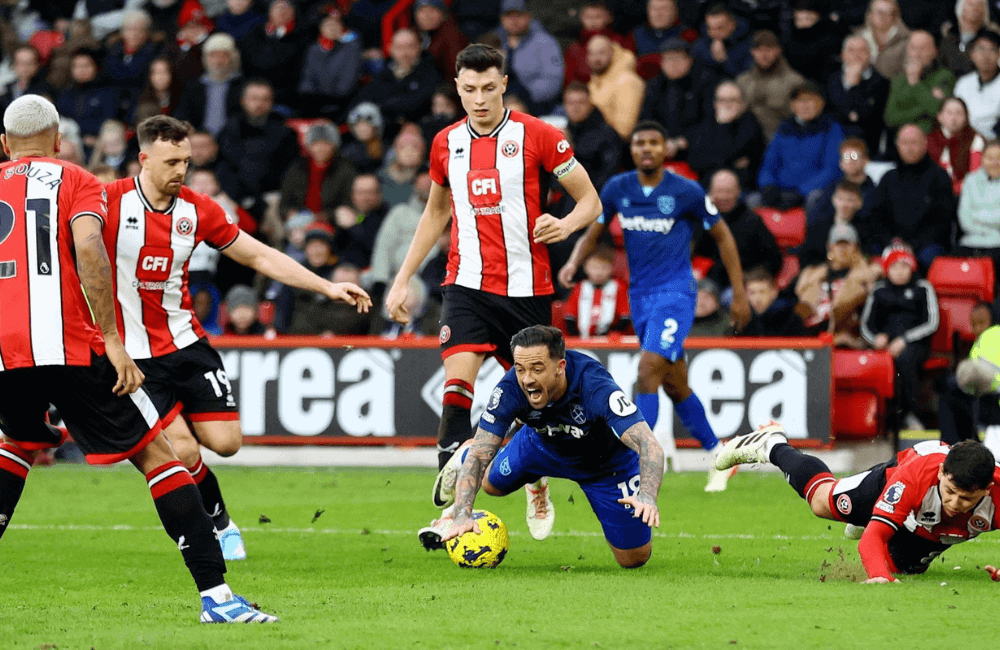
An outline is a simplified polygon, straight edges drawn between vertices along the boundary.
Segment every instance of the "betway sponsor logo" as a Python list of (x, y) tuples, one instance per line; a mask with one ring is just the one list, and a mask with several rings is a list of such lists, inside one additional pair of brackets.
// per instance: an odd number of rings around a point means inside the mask
[(675, 223), (675, 219), (649, 219), (643, 216), (626, 217), (619, 215), (619, 221), (623, 230), (627, 230), (649, 232), (657, 232), (663, 234), (669, 233)]

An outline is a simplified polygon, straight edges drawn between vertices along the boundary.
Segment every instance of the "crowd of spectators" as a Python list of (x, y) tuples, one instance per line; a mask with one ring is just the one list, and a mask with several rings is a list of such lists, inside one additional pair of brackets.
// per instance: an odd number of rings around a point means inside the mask
[[(0, 66), (0, 108), (26, 92), (52, 97), (63, 118), (63, 157), (115, 179), (136, 173), (134, 126), (149, 115), (170, 114), (194, 124), (190, 184), (218, 199), (245, 231), (285, 251), (315, 271), (336, 280), (361, 281), (379, 301), (405, 254), (429, 191), (428, 153), (435, 134), (463, 115), (453, 81), (455, 55), (471, 41), (500, 47), (508, 57), (507, 107), (529, 111), (563, 130), (598, 189), (614, 174), (632, 167), (627, 141), (638, 119), (655, 119), (667, 128), (670, 165), (701, 181), (736, 237), (755, 318), (745, 333), (757, 335), (832, 334), (840, 346), (872, 346), (861, 311), (885, 274), (882, 250), (911, 249), (916, 279), (943, 253), (1000, 257), (1000, 142), (1000, 35), (998, 6), (985, 0), (898, 2), (894, 0), (709, 0), (585, 1), (551, 7), (523, 0), (415, 0), (384, 42), (383, 19), (397, 3), (391, 0), (27, 0), (0, 8), (4, 58)], [(219, 255), (198, 254), (196, 305), (212, 331), (247, 333), (434, 335), (449, 242), (446, 235), (428, 258), (411, 293), (414, 322), (402, 329), (376, 313), (369, 318), (281, 285), (267, 285)], [(601, 247), (589, 261), (573, 295), (562, 294), (568, 331), (584, 336), (628, 331), (627, 276), (614, 249)], [(702, 241), (695, 250), (700, 281), (695, 334), (728, 335), (728, 278), (711, 241)], [(758, 212), (799, 208), (806, 212), (806, 240), (798, 249), (782, 250)], [(569, 200), (553, 186), (547, 210), (564, 214)], [(553, 247), (555, 268), (568, 249)], [(800, 273), (785, 273), (794, 257)], [(925, 346), (909, 346), (918, 360)]]

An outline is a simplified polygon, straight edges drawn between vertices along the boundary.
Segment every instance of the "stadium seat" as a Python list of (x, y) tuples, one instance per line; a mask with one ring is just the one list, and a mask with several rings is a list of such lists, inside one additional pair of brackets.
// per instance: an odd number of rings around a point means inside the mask
[(695, 279), (698, 280), (705, 278), (710, 269), (713, 267), (713, 261), (709, 258), (701, 256), (692, 256), (692, 269)]
[(975, 304), (981, 301), (993, 302), (994, 294), (995, 276), (991, 258), (937, 257), (928, 271), (928, 280), (934, 287), (937, 294), (940, 312), (948, 314), (952, 330), (958, 333), (963, 339), (971, 341), (974, 337), (971, 328), (970, 315)]
[(803, 208), (795, 208), (785, 211), (780, 211), (776, 209), (767, 207), (761, 207), (756, 210), (768, 228), (774, 236), (779, 246), (784, 250), (800, 245), (805, 241), (806, 231), (806, 216)]
[(842, 438), (858, 438), (875, 437), (883, 431), (887, 411), (886, 402), (894, 396), (894, 381), (895, 369), (892, 357), (886, 351), (863, 351), (835, 349), (833, 361), (833, 378), (834, 382), (833, 419), (835, 436)]
[(786, 253), (783, 257), (783, 266), (776, 280), (780, 289), (786, 289), (798, 275), (800, 271), (800, 263), (797, 256)]
[(952, 361), (951, 356), (954, 348), (953, 341), (953, 331), (951, 324), (949, 311), (940, 310), (939, 328), (931, 338), (931, 356), (924, 364), (924, 369), (928, 371), (944, 370), (950, 367)]
[(566, 306), (564, 301), (559, 301), (557, 300), (552, 302), (552, 326), (557, 328), (565, 334), (567, 334), (566, 324), (564, 314)]
[(693, 181), (698, 181), (699, 179), (698, 174), (691, 168), (687, 162), (683, 161), (667, 161), (664, 166), (664, 168), (678, 175)]
[(627, 256), (625, 250), (620, 247), (615, 247), (614, 252), (614, 259), (612, 273), (613, 277), (617, 278), (627, 283), (628, 283), (630, 277)]

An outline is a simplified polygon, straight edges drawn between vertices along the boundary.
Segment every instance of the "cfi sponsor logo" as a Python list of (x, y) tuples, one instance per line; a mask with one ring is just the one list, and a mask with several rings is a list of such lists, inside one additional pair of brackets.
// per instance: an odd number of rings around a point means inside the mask
[(451, 331), (449, 326), (446, 325), (441, 328), (440, 332), (439, 337), (440, 344), (446, 344), (450, 339)]
[(846, 494), (842, 494), (837, 497), (836, 504), (838, 510), (841, 514), (846, 515), (850, 514), (852, 510), (852, 502), (850, 497)]

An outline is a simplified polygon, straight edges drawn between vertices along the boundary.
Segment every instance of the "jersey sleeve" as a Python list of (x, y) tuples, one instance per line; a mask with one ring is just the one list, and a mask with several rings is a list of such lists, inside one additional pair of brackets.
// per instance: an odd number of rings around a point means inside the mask
[(450, 129), (447, 129), (438, 133), (433, 140), (429, 158), (431, 179), (440, 186), (445, 187), (450, 187), (448, 175), (449, 150), (447, 140)]
[(606, 226), (610, 223), (618, 211), (617, 192), (618, 183), (616, 179), (612, 178), (605, 184), (600, 193), (600, 197), (602, 204), (602, 212), (598, 218), (598, 222)]
[(587, 397), (586, 409), (591, 419), (603, 419), (613, 431), (616, 436), (620, 438), (625, 431), (636, 424), (645, 421), (637, 406), (625, 394), (615, 382), (608, 371), (595, 362), (593, 366), (585, 373), (584, 379), (586, 383), (584, 392)]
[(514, 421), (524, 408), (526, 404), (526, 399), (517, 382), (512, 368), (493, 390), (488, 401), (486, 409), (481, 417), (479, 427), (486, 431), (503, 438)]
[(561, 179), (574, 170), (577, 164), (572, 148), (562, 132), (551, 125), (539, 120), (532, 123), (531, 134), (533, 143), (538, 149), (540, 162), (543, 168), (554, 175), (557, 179)]
[(195, 199), (199, 215), (196, 242), (204, 241), (210, 246), (218, 250), (223, 250), (232, 244), (240, 233), (240, 229), (220, 205), (209, 197), (197, 194)]
[(720, 214), (717, 208), (712, 201), (703, 188), (692, 182), (692, 186), (691, 191), (694, 196), (692, 201), (694, 217), (700, 221), (702, 226), (706, 231), (712, 228), (720, 219)]
[(108, 197), (103, 184), (92, 174), (82, 169), (74, 169), (73, 191), (65, 193), (69, 198), (70, 204), (67, 209), (61, 211), (66, 217), (67, 223), (71, 224), (77, 218), (83, 216), (92, 216), (98, 218), (104, 227), (107, 221), (108, 211)]

